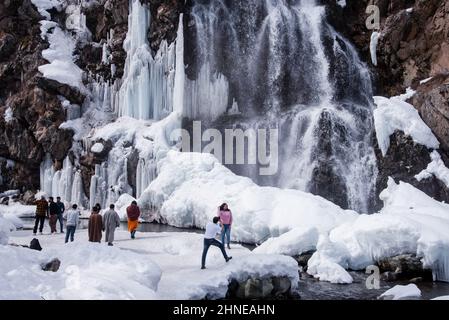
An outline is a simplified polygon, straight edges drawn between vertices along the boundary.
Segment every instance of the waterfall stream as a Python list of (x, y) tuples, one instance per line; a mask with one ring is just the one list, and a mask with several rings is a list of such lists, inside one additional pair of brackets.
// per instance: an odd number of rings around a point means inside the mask
[[(202, 110), (213, 109), (209, 114), (223, 114), (224, 109), (231, 109), (231, 102), (236, 102), (243, 115), (235, 119), (220, 119), (210, 126), (220, 126), (220, 122), (245, 127), (274, 127), (280, 129), (279, 168), (277, 175), (269, 177), (259, 176), (254, 168), (230, 166), (236, 173), (248, 176), (260, 184), (299, 189), (321, 195), (342, 206), (365, 212), (369, 211), (374, 194), (376, 175), (376, 162), (371, 140), (372, 129), (372, 99), (371, 80), (367, 69), (359, 59), (355, 49), (325, 21), (325, 8), (310, 0), (297, 1), (275, 0), (257, 1), (195, 0), (191, 15), (194, 27), (186, 37), (194, 42), (196, 56), (190, 58), (190, 63), (197, 66), (195, 72), (187, 71), (197, 84), (196, 96), (209, 96), (211, 89), (211, 79), (225, 79), (227, 83), (212, 103), (204, 102), (197, 107)], [(194, 119), (204, 119), (205, 112), (189, 114)], [(226, 88), (230, 88), (226, 100), (221, 97)], [(204, 71), (211, 76), (204, 77)]]

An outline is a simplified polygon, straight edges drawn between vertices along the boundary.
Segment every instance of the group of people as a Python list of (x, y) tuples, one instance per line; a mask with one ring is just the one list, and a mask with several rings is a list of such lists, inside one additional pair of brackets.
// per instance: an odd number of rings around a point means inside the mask
[[(232, 213), (227, 204), (223, 203), (222, 205), (218, 207), (217, 214), (212, 220), (212, 221), (207, 224), (204, 239), (204, 248), (203, 248), (201, 269), (206, 269), (206, 259), (208, 250), (210, 246), (214, 246), (218, 247), (221, 251), (226, 262), (232, 259), (232, 256), (228, 256), (225, 249), (225, 241), (226, 241), (228, 249), (230, 249), (230, 239), (231, 227), (233, 220)], [(216, 239), (217, 235), (221, 235), (221, 242)]]
[(46, 218), (49, 218), (49, 224), (52, 234), (57, 233), (57, 223), (59, 220), (60, 228), (60, 232), (64, 234), (63, 227), (63, 215), (65, 211), (65, 207), (63, 202), (61, 202), (61, 198), (57, 196), (57, 200), (55, 203), (53, 197), (49, 197), (48, 202), (43, 195), (39, 200), (36, 201), (36, 210), (35, 225), (33, 229), (33, 234), (36, 235), (39, 226), (39, 233), (42, 234), (44, 223)]
[[(57, 233), (56, 224), (59, 220), (61, 233), (64, 233), (63, 228), (63, 219), (66, 218), (66, 233), (65, 242), (74, 241), (74, 236), (79, 220), (81, 214), (78, 209), (77, 204), (73, 204), (71, 208), (65, 214), (65, 208), (59, 196), (56, 202), (50, 196), (48, 203), (43, 195), (36, 203), (36, 218), (33, 233), (35, 236), (39, 226), (39, 233), (42, 234), (45, 218), (49, 218), (50, 229), (52, 234)], [(228, 256), (225, 249), (225, 242), (230, 250), (231, 228), (233, 221), (232, 213), (227, 204), (224, 203), (218, 207), (217, 214), (206, 226), (204, 238), (204, 245), (201, 264), (201, 269), (206, 269), (206, 258), (210, 246), (215, 246), (220, 249), (226, 262), (232, 259), (232, 256)], [(115, 210), (115, 204), (110, 204), (109, 208), (102, 216), (100, 213), (102, 207), (98, 203), (93, 207), (88, 224), (88, 238), (90, 242), (101, 242), (103, 233), (105, 231), (105, 240), (109, 246), (113, 246), (115, 229), (120, 226), (120, 218), (118, 214)], [(131, 239), (135, 239), (135, 235), (137, 230), (140, 210), (135, 200), (126, 209), (128, 220), (128, 229)], [(216, 239), (217, 235), (221, 235), (221, 242)]]
[[(109, 246), (113, 245), (115, 229), (120, 226), (120, 218), (118, 214), (115, 210), (115, 205), (111, 204), (103, 216), (100, 214), (101, 208), (100, 204), (96, 204), (92, 210), (92, 212), (89, 218), (88, 229), (89, 242), (101, 242), (102, 236), (102, 232), (105, 232), (105, 240)], [(130, 233), (131, 239), (135, 239), (135, 235), (138, 225), (138, 220), (140, 216), (140, 210), (136, 201), (133, 201), (126, 209), (128, 220), (128, 230)]]
[[(58, 219), (60, 224), (60, 232), (64, 234), (63, 227), (63, 220), (66, 219), (66, 231), (65, 242), (74, 241), (74, 236), (81, 214), (78, 208), (77, 204), (73, 204), (71, 208), (65, 212), (65, 207), (59, 196), (55, 203), (53, 197), (49, 197), (48, 203), (44, 196), (35, 202), (36, 207), (35, 224), (33, 232), (35, 236), (39, 227), (39, 234), (42, 234), (45, 219), (49, 217), (49, 223), (52, 235), (57, 232), (56, 225)], [(120, 226), (120, 218), (118, 214), (115, 210), (115, 205), (111, 204), (106, 212), (102, 216), (100, 213), (101, 207), (98, 202), (93, 208), (88, 223), (88, 237), (90, 242), (101, 242), (103, 232), (105, 232), (105, 240), (109, 246), (113, 245), (115, 229)], [(138, 226), (138, 220), (140, 216), (140, 210), (136, 201), (134, 201), (127, 207), (128, 227), (131, 238), (135, 240), (135, 236)]]

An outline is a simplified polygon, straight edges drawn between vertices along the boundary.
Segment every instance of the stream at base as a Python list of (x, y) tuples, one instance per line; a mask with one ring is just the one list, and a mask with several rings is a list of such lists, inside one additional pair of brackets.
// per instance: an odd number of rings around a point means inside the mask
[[(301, 282), (300, 285), (300, 298), (306, 300), (376, 300), (378, 296), (390, 288), (396, 285), (405, 285), (410, 282), (397, 281), (387, 282), (381, 280), (379, 289), (369, 289), (365, 286), (368, 275), (362, 272), (354, 271), (349, 271), (354, 280), (352, 284), (334, 284), (322, 281), (318, 281), (304, 272), (300, 273)], [(413, 298), (416, 300), (428, 300), (436, 297), (449, 295), (449, 283), (439, 282), (424, 281), (416, 283), (422, 293), (421, 298)], [(179, 228), (168, 225), (153, 223), (139, 223), (138, 232), (186, 232), (203, 234), (204, 230), (192, 228)], [(34, 218), (20, 218), (24, 223), (24, 230), (31, 230), (34, 223)], [(78, 229), (87, 229), (88, 223), (88, 219), (81, 219)], [(256, 246), (249, 244), (240, 244), (252, 251)], [(127, 230), (127, 222), (121, 222), (120, 229)], [(57, 227), (59, 231), (59, 223)], [(48, 224), (46, 219), (46, 226)]]

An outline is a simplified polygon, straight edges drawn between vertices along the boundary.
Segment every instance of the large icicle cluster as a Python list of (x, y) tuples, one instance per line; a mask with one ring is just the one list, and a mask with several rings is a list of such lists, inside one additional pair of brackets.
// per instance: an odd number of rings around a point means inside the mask
[(66, 201), (78, 204), (80, 206), (86, 206), (86, 200), (84, 194), (80, 170), (75, 170), (68, 156), (63, 162), (63, 169), (56, 171), (54, 170), (53, 163), (48, 153), (45, 159), (41, 164), (40, 169), (40, 179), (41, 191), (45, 193), (45, 195), (55, 197), (59, 196)]
[(124, 43), (124, 47), (127, 54), (125, 65), (124, 76), (122, 85), (119, 91), (119, 103), (117, 112), (119, 116), (127, 116), (139, 119), (161, 119), (167, 115), (172, 111), (173, 105), (174, 65), (175, 49), (173, 44), (168, 46), (166, 42), (162, 43), (159, 51), (154, 58), (151, 53), (146, 35), (150, 24), (150, 13), (146, 5), (141, 4), (139, 0), (131, 0), (130, 12), (128, 20), (128, 32)]

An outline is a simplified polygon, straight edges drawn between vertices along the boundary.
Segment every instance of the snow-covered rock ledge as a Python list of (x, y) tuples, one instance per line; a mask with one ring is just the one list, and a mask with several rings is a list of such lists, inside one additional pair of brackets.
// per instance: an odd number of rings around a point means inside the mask
[(217, 206), (224, 202), (228, 203), (233, 212), (234, 224), (232, 234), (232, 240), (249, 243), (257, 243), (286, 232), (295, 227), (314, 228), (324, 233), (329, 231), (344, 221), (350, 221), (357, 218), (358, 214), (350, 210), (344, 210), (324, 198), (297, 190), (258, 186), (251, 179), (236, 175), (223, 165), (211, 154), (191, 153), (186, 153), (170, 150), (164, 158), (158, 162), (158, 176), (143, 193), (137, 202), (144, 208), (157, 208), (161, 216), (171, 225), (179, 227), (193, 227), (204, 228), (206, 224), (217, 213)]

